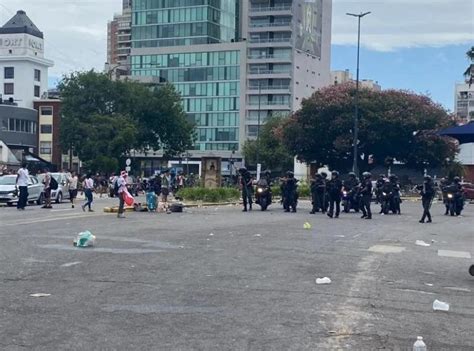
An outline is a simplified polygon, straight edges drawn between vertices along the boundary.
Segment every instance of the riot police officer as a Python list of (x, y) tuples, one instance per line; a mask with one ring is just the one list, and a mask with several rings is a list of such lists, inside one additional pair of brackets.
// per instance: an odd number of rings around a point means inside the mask
[(363, 214), (361, 218), (364, 219), (372, 219), (371, 207), (372, 193), (372, 186), (371, 173), (369, 172), (364, 172), (363, 175), (363, 181), (361, 187), (361, 194), (362, 198), (361, 202), (362, 206), (362, 210)]
[(391, 202), (392, 202), (391, 206), (395, 213), (399, 215), (401, 214), (401, 206), (400, 208), (401, 201), (400, 190), (400, 186), (398, 182), (398, 177), (394, 174), (393, 174), (389, 176), (389, 182), (391, 185), (392, 195)]
[[(339, 178), (339, 172), (334, 170), (331, 174), (331, 180), (327, 184), (327, 190), (329, 197), (329, 212), (327, 213), (328, 217), (333, 218), (333, 217), (338, 218), (340, 213), (341, 193), (343, 185), (341, 180)], [(335, 207), (335, 213), (333, 212)]]
[[(383, 191), (382, 189), (386, 181), (385, 179), (385, 175), (384, 174), (380, 174), (376, 182), (376, 188), (375, 193), (376, 191), (376, 198), (378, 203), (381, 203), (381, 199)], [(381, 212), (379, 213), (382, 213), (382, 209)]]
[(322, 213), (326, 213), (328, 209), (329, 205), (329, 197), (327, 191), (327, 182), (328, 184), (327, 176), (328, 176), (326, 172), (321, 172), (322, 181), (318, 187), (318, 196), (321, 201), (322, 207)]
[(324, 211), (323, 208), (323, 198), (324, 188), (322, 193), (320, 190), (321, 187), (325, 187), (325, 185), (323, 181), (322, 175), (318, 173), (316, 173), (314, 179), (311, 180), (311, 186), (310, 186), (312, 201), (312, 210), (309, 214), (314, 214), (320, 211)]
[(288, 171), (286, 175), (286, 179), (283, 186), (283, 192), (284, 204), (283, 202), (285, 212), (290, 212), (290, 210), (295, 213), (297, 212), (297, 199), (298, 201), (297, 186), (298, 180), (294, 178), (294, 172)]
[(423, 185), (419, 186), (420, 194), (422, 197), (423, 214), (421, 220), (418, 222), (425, 223), (425, 219), (428, 218), (427, 223), (431, 223), (432, 221), (430, 210), (435, 193), (434, 184), (432, 179), (430, 175), (425, 175)]
[(243, 204), (244, 208), (243, 207), (243, 212), (247, 212), (249, 210), (247, 209), (252, 210), (252, 194), (253, 192), (252, 177), (249, 171), (245, 168), (241, 168), (239, 169), (240, 177), (240, 183), (242, 191)]

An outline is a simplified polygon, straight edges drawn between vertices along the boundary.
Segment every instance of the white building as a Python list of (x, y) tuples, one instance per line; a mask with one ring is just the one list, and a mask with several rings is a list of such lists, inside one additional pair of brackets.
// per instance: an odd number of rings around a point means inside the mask
[(33, 102), (39, 99), (47, 93), (48, 85), (48, 68), (53, 66), (53, 61), (44, 58), (44, 43), (43, 34), (28, 17), (24, 11), (20, 10), (16, 15), (7, 22), (4, 26), (0, 28), (0, 93), (2, 96), (2, 100), (12, 100), (17, 103), (19, 107), (33, 108)]
[(455, 85), (455, 101), (454, 110), (456, 115), (460, 122), (465, 123), (474, 120), (474, 85), (469, 86), (469, 84), (465, 83), (459, 83)]
[[(347, 69), (345, 70), (339, 70), (331, 71), (331, 84), (334, 85), (344, 84), (345, 83), (352, 82), (356, 83), (351, 72)], [(376, 81), (368, 79), (363, 79), (359, 81), (360, 87), (376, 91), (381, 91), (382, 89), (379, 83)]]

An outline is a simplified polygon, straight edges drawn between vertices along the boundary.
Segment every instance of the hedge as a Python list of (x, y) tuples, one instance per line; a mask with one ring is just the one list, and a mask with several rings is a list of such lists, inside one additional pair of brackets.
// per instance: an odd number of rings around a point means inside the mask
[(190, 188), (186, 188), (179, 190), (176, 196), (189, 201), (219, 202), (234, 201), (240, 199), (240, 193), (238, 189), (232, 188), (221, 188), (211, 189), (200, 187), (194, 187)]
[[(298, 184), (298, 191), (299, 197), (310, 197), (311, 195), (311, 193), (309, 185), (303, 182), (299, 183)], [(275, 185), (273, 186), (272, 187), (272, 195), (275, 196), (281, 196), (281, 192), (280, 185)]]

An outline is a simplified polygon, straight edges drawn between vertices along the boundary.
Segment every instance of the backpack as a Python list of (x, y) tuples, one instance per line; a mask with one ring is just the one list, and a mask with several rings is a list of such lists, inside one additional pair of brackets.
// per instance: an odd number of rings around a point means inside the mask
[(58, 188), (58, 183), (56, 179), (52, 176), (51, 175), (50, 186), (51, 190), (57, 190)]
[(114, 181), (114, 195), (118, 196), (119, 189), (118, 178)]

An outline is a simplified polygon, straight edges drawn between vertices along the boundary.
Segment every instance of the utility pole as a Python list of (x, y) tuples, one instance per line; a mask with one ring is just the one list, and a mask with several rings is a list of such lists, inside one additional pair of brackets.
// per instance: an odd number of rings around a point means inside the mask
[(358, 31), (357, 54), (357, 62), (356, 81), (355, 104), (354, 122), (353, 143), (353, 164), (352, 171), (357, 175), (359, 175), (358, 162), (358, 145), (359, 123), (359, 90), (360, 52), (360, 45), (361, 19), (367, 15), (368, 15), (372, 12), (367, 12), (363, 13), (357, 14), (350, 13), (346, 13), (346, 15), (356, 17), (358, 18)]

